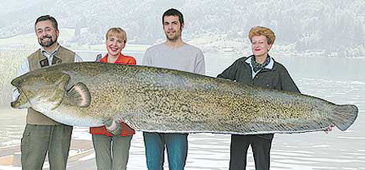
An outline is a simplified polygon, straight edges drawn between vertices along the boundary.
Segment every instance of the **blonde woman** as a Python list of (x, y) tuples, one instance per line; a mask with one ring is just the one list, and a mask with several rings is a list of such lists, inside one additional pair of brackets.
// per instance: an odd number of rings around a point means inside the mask
[[(122, 130), (120, 135), (114, 135), (107, 131), (105, 126), (99, 127), (90, 127), (90, 133), (92, 134), (92, 138), (95, 151), (97, 168), (99, 170), (124, 170), (126, 169), (129, 156), (130, 143), (133, 135), (136, 134), (134, 130), (124, 123), (121, 123)], [(130, 65), (136, 65), (136, 61), (133, 57), (124, 55), (122, 54), (122, 50), (124, 49), (127, 39), (126, 33), (123, 29), (118, 27), (114, 27), (109, 29), (106, 34), (106, 46), (108, 53), (101, 58), (96, 60), (103, 63), (110, 63)]]

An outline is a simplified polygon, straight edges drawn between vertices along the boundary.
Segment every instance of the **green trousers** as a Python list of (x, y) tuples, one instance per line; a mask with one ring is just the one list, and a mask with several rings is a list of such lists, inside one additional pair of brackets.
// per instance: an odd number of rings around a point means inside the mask
[(92, 135), (92, 138), (95, 151), (97, 168), (99, 170), (126, 170), (129, 157), (129, 152), (132, 136), (116, 136), (96, 135)]
[(50, 167), (50, 170), (66, 170), (67, 160), (69, 152), (70, 146), (71, 136), (73, 127), (65, 125), (37, 125), (27, 124), (24, 131), (23, 136), (21, 140), (21, 162), (23, 170), (42, 170), (43, 165), (47, 154)]

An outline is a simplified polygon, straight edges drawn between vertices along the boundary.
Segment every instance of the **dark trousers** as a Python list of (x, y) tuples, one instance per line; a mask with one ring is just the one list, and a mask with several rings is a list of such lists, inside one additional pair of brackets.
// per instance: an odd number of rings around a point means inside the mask
[(249, 146), (251, 145), (255, 163), (255, 169), (258, 170), (269, 170), (270, 166), (270, 152), (273, 136), (273, 135), (269, 134), (271, 135), (231, 135), (230, 156), (230, 161), (229, 170), (244, 170), (246, 169), (247, 159), (247, 151)]

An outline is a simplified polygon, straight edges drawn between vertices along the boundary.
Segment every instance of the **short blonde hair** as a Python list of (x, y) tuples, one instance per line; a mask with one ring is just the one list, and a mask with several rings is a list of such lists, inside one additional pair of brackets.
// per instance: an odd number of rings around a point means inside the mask
[(108, 40), (108, 38), (115, 35), (117, 37), (123, 40), (125, 44), (127, 41), (127, 35), (126, 33), (122, 28), (118, 27), (113, 27), (109, 29), (106, 34), (106, 40)]
[(248, 36), (250, 40), (251, 41), (252, 41), (252, 37), (256, 36), (260, 36), (262, 35), (266, 37), (267, 39), (268, 44), (272, 44), (274, 43), (276, 38), (274, 33), (271, 29), (264, 27), (258, 26), (254, 26), (256, 27), (251, 28), (250, 32), (249, 30), (249, 34)]

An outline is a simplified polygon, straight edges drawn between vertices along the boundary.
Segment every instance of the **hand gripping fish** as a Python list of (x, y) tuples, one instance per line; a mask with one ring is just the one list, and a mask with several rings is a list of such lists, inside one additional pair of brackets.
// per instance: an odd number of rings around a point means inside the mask
[(11, 103), (12, 108), (26, 108), (30, 107), (61, 123), (74, 126), (81, 126), (92, 127), (104, 125), (112, 129), (113, 123), (122, 120), (132, 128), (141, 131), (171, 133), (211, 133), (234, 134), (296, 133), (325, 130), (330, 126), (335, 126), (343, 131), (349, 128), (354, 122), (358, 114), (358, 108), (354, 105), (338, 105), (316, 97), (300, 94), (250, 86), (241, 83), (175, 70), (142, 66), (132, 66), (103, 63), (81, 62), (83, 63), (66, 63), (35, 70), (12, 80), (11, 84), (17, 88), (20, 94), (17, 100)]

